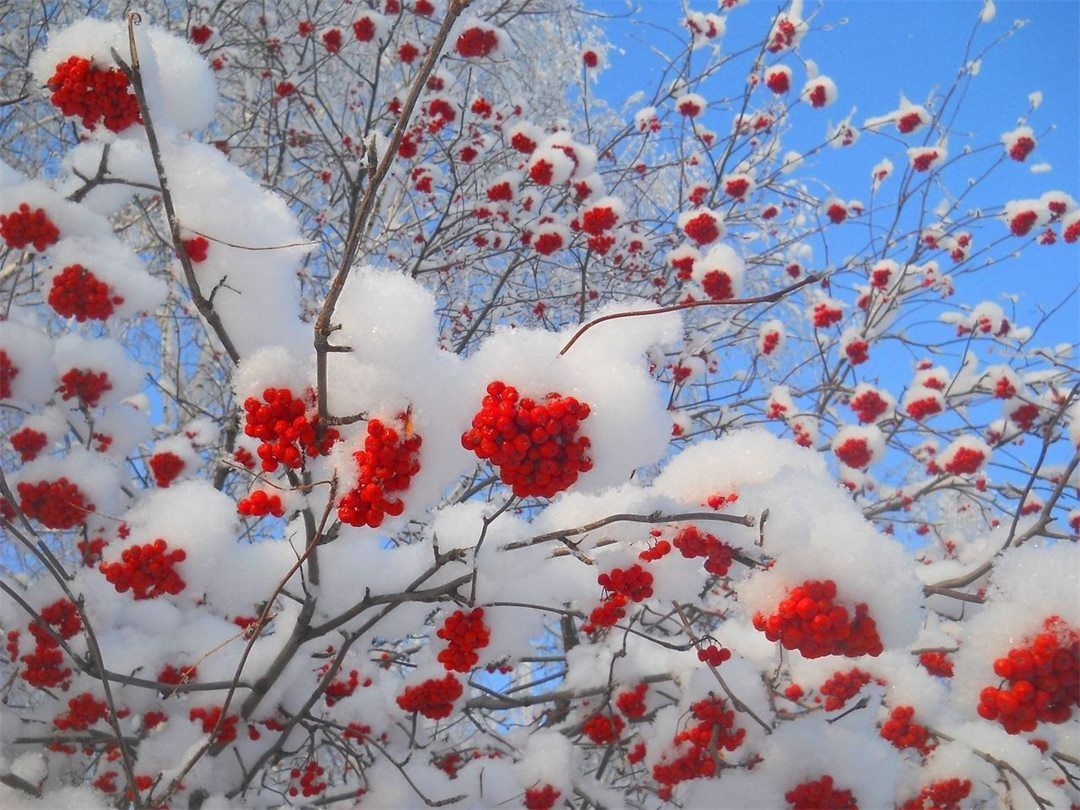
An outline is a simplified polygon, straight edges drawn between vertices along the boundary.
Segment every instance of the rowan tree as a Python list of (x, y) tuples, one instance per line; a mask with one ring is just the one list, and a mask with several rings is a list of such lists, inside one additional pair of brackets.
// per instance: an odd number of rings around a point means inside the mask
[[(1078, 585), (1080, 386), (1071, 344), (1044, 346), (1045, 318), (1028, 324), (983, 293), (998, 266), (1036, 261), (1075, 267), (1080, 209), (1066, 188), (1029, 198), (987, 199), (990, 178), (1021, 176), (1054, 132), (1037, 92), (1020, 104), (1015, 128), (988, 137), (956, 126), (984, 61), (1002, 57), (1014, 28), (974, 4), (962, 62), (926, 97), (861, 116), (838, 100), (860, 93), (828, 77), (828, 27), (796, 0), (756, 30), (735, 0), (712, 12), (674, 5), (658, 80), (618, 107), (595, 95), (611, 46), (600, 17), (575, 0), (360, 0), (341, 4), (152, 4), (136, 14), (118, 4), (18, 4), (5, 10), (0, 163), (0, 499), (4, 709), (0, 737), (0, 799), (5, 807), (459, 806), (464, 807), (1067, 807), (1080, 803), (1080, 613)], [(819, 174), (833, 152), (870, 166), (859, 182)]]

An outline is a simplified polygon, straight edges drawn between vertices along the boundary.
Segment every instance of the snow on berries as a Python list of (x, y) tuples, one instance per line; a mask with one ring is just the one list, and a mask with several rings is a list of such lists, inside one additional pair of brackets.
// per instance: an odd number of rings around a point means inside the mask
[(454, 704), (463, 694), (463, 688), (459, 680), (452, 674), (447, 674), (443, 679), (429, 679), (415, 685), (409, 686), (396, 699), (398, 706), (406, 712), (416, 712), (430, 719), (437, 720), (449, 717), (453, 710)]
[(10, 248), (23, 249), (30, 245), (39, 253), (44, 251), (51, 245), (56, 243), (60, 237), (60, 231), (42, 207), (31, 210), (30, 204), (21, 203), (15, 211), (0, 215), (0, 236)]
[(860, 383), (853, 392), (848, 404), (862, 424), (874, 423), (889, 415), (895, 407), (895, 402), (889, 394), (866, 383)]
[(737, 298), (741, 294), (745, 267), (743, 259), (729, 246), (722, 244), (714, 245), (704, 256), (694, 262), (692, 278), (697, 281), (710, 300), (721, 301)]
[(838, 593), (836, 583), (831, 580), (808, 580), (791, 589), (771, 614), (755, 613), (752, 624), (771, 641), (779, 641), (785, 649), (799, 651), (805, 658), (816, 658), (828, 655), (844, 655), (850, 657), (865, 655), (878, 656), (884, 649), (877, 632), (876, 624), (865, 603), (856, 604), (853, 611), (837, 601)]
[(833, 451), (842, 464), (853, 469), (863, 470), (882, 457), (885, 451), (885, 437), (877, 427), (871, 425), (867, 426), (846, 426), (837, 431), (832, 442)]
[(762, 323), (759, 329), (757, 347), (760, 354), (768, 356), (778, 353), (782, 350), (786, 342), (786, 330), (782, 321), (771, 319)]
[(778, 95), (786, 93), (790, 90), (792, 79), (792, 72), (790, 68), (785, 65), (776, 65), (767, 69), (765, 73), (765, 83), (769, 90)]
[(1014, 161), (1023, 162), (1036, 147), (1036, 141), (1034, 133), (1030, 127), (1022, 126), (1002, 135), (1001, 140), (1009, 157)]
[(99, 570), (120, 594), (130, 590), (135, 600), (152, 599), (166, 594), (176, 595), (182, 592), (187, 585), (175, 567), (188, 557), (183, 549), (169, 549), (166, 540), (159, 538), (150, 543), (129, 546), (122, 551), (119, 562), (100, 563)]
[(960, 437), (952, 442), (947, 448), (938, 455), (936, 462), (938, 467), (954, 475), (972, 475), (980, 472), (989, 460), (991, 453), (990, 447), (983, 441), (975, 437)]
[(918, 172), (925, 172), (940, 168), (947, 158), (947, 151), (943, 142), (937, 145), (924, 147), (912, 147), (907, 150), (907, 154), (911, 167)]
[(58, 63), (46, 86), (51, 92), (50, 101), (65, 116), (79, 118), (86, 129), (94, 130), (99, 123), (112, 132), (120, 132), (134, 124), (142, 123), (137, 99), (131, 89), (127, 78), (119, 68), (113, 67), (103, 68), (94, 66), (90, 60), (73, 54), (66, 61)]
[(611, 197), (603, 197), (593, 203), (582, 211), (579, 218), (581, 228), (585, 233), (596, 236), (611, 230), (625, 217), (625, 205), (619, 198)]
[(673, 787), (684, 781), (713, 777), (717, 769), (717, 758), (713, 754), (714, 750), (732, 752), (741, 746), (746, 736), (746, 729), (736, 726), (736, 713), (723, 698), (711, 695), (690, 705), (690, 716), (684, 730), (675, 734), (670, 748), (665, 749), (652, 769), (653, 779), (665, 787)]
[(911, 748), (924, 755), (929, 753), (936, 744), (926, 727), (913, 720), (916, 711), (910, 706), (897, 706), (891, 712), (881, 728), (880, 733), (883, 738), (899, 749)]
[(462, 446), (499, 468), (500, 477), (518, 497), (551, 497), (573, 485), (580, 474), (592, 468), (592, 462), (586, 455), (591, 444), (587, 437), (578, 435), (581, 423), (590, 416), (590, 407), (576, 399), (553, 392), (540, 401), (521, 396), (516, 388), (498, 380), (489, 384), (480, 410), (473, 419), (472, 428), (462, 435)]
[(807, 80), (803, 88), (800, 97), (805, 99), (814, 109), (823, 108), (832, 104), (837, 100), (838, 92), (834, 81), (826, 76), (818, 76)]
[(404, 413), (397, 418), (397, 428), (378, 419), (368, 420), (363, 448), (352, 454), (358, 469), (357, 484), (343, 496), (338, 506), (338, 516), (341, 521), (356, 526), (380, 527), (386, 516), (398, 517), (404, 510), (404, 502), (396, 494), (407, 490), (413, 477), (420, 469), (419, 454), (422, 438), (412, 430), (411, 415)]
[(900, 806), (900, 810), (960, 810), (963, 806), (963, 802), (970, 794), (972, 787), (971, 779), (952, 778), (936, 780), (922, 787), (917, 795), (906, 801)]
[(703, 96), (695, 93), (688, 93), (678, 97), (675, 101), (675, 106), (677, 111), (682, 115), (688, 118), (694, 118), (701, 114), (705, 109), (707, 104)]
[(448, 671), (466, 673), (478, 664), (479, 657), (476, 651), (487, 646), (490, 640), (490, 632), (483, 620), (484, 612), (483, 608), (475, 608), (467, 613), (461, 610), (457, 610), (448, 616), (436, 634), (438, 638), (447, 642), (447, 647), (438, 653), (437, 659)]
[(282, 465), (296, 470), (303, 465), (305, 456), (312, 458), (327, 454), (340, 435), (335, 428), (326, 428), (321, 438), (317, 438), (318, 414), (311, 412), (314, 406), (314, 392), (309, 388), (303, 398), (295, 397), (290, 389), (269, 387), (263, 390), (261, 398), (250, 396), (244, 402), (245, 419), (244, 434), (260, 441), (257, 451), (263, 471), (272, 472)]

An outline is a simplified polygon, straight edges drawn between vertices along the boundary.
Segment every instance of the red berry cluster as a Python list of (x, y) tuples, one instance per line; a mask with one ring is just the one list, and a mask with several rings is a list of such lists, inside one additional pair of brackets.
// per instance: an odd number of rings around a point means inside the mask
[(108, 542), (104, 539), (99, 537), (86, 540), (81, 540), (75, 545), (80, 553), (82, 562), (85, 567), (91, 567), (101, 560), (103, 551)]
[(66, 116), (79, 117), (86, 128), (93, 131), (100, 120), (111, 132), (120, 132), (135, 123), (142, 123), (137, 98), (131, 93), (127, 77), (117, 68), (94, 68), (89, 60), (78, 56), (71, 56), (66, 61), (57, 64), (53, 76), (47, 81), (47, 86), (52, 92), (49, 100)]
[(440, 719), (449, 717), (453, 710), (453, 704), (463, 693), (463, 687), (454, 675), (450, 674), (441, 679), (429, 679), (417, 685), (407, 687), (402, 695), (397, 697), (397, 702), (400, 708), (408, 712), (417, 712), (430, 719)]
[(326, 430), (321, 440), (317, 439), (318, 414), (308, 415), (309, 404), (314, 404), (314, 393), (309, 389), (306, 399), (295, 398), (289, 388), (266, 388), (262, 394), (262, 401), (255, 397), (249, 397), (244, 401), (245, 419), (245, 434), (262, 441), (257, 450), (264, 471), (272, 472), (281, 464), (293, 469), (301, 468), (305, 454), (311, 457), (328, 454), (332, 446), (339, 438), (338, 430), (331, 428)]
[(834, 448), (835, 454), (843, 464), (854, 469), (862, 469), (868, 466), (873, 459), (873, 454), (865, 438), (859, 437), (850, 437)]
[(17, 490), (20, 497), (20, 509), (29, 518), (34, 518), (48, 528), (63, 530), (84, 524), (89, 513), (95, 509), (95, 505), (89, 502), (79, 488), (64, 476), (54, 481), (40, 481), (36, 483), (22, 482), (17, 485)]
[(279, 494), (270, 494), (263, 490), (256, 490), (247, 497), (240, 500), (237, 507), (240, 514), (253, 517), (262, 517), (270, 514), (281, 518), (284, 514), (284, 508)]
[(295, 768), (291, 769), (290, 776), (293, 780), (299, 779), (299, 786), (291, 785), (288, 791), (290, 796), (294, 797), (301, 793), (305, 798), (321, 794), (326, 790), (328, 782), (318, 780), (324, 773), (324, 769), (317, 761), (313, 760), (307, 763), (303, 769)]
[(981, 691), (978, 713), (987, 720), (998, 720), (1009, 734), (1033, 731), (1037, 722), (1064, 723), (1071, 719), (1073, 706), (1080, 706), (1080, 634), (1056, 615), (1045, 619), (1043, 632), (994, 661), (994, 673), (1004, 680), (999, 688), (988, 686)]
[(100, 720), (106, 719), (109, 713), (106, 702), (97, 700), (90, 692), (85, 692), (68, 700), (68, 712), (54, 717), (53, 726), (62, 731), (85, 731)]
[(715, 645), (709, 645), (698, 650), (697, 656), (700, 661), (709, 665), (715, 668), (720, 666), (732, 657), (731, 650)]
[(400, 417), (405, 427), (401, 432), (374, 418), (368, 422), (364, 447), (353, 454), (359, 469), (357, 485), (343, 497), (338, 507), (338, 516), (341, 521), (350, 525), (376, 528), (381, 525), (386, 515), (400, 516), (405, 508), (400, 498), (390, 494), (407, 490), (413, 477), (420, 469), (418, 453), (422, 440), (419, 435), (411, 432), (411, 421), (406, 413)]
[(929, 753), (936, 745), (927, 728), (913, 721), (914, 708), (910, 706), (897, 706), (892, 711), (887, 721), (881, 726), (880, 735), (898, 749), (913, 748), (925, 755)]
[[(63, 667), (63, 654), (57, 642), (44, 626), (34, 620), (27, 628), (36, 641), (34, 650), (20, 659), (27, 667), (20, 676), (29, 684), (44, 688), (59, 687), (65, 691), (69, 685), (68, 679), (72, 673), (72, 669)], [(61, 599), (43, 608), (40, 612), (41, 619), (48, 625), (52, 626), (61, 638), (70, 639), (82, 630), (82, 621), (73, 603), (66, 599)], [(18, 650), (17, 644), (18, 631), (11, 631), (8, 635), (8, 651), (13, 660)]]
[(526, 810), (551, 810), (562, 793), (547, 783), (541, 787), (535, 788), (531, 788), (525, 791), (524, 802)]
[(673, 539), (673, 544), (680, 552), (684, 558), (689, 559), (700, 557), (706, 558), (704, 565), (706, 571), (717, 576), (725, 576), (728, 572), (732, 563), (735, 549), (731, 546), (710, 534), (703, 532), (695, 526), (684, 527)]
[(157, 682), (176, 685), (195, 681), (198, 675), (197, 666), (193, 665), (183, 665), (179, 667), (175, 667), (169, 663), (157, 674)]
[(24, 427), (10, 436), (9, 440), (14, 450), (19, 453), (21, 460), (25, 462), (34, 460), (47, 444), (47, 436), (44, 432), (38, 431), (28, 427)]
[(72, 368), (61, 376), (58, 390), (64, 401), (76, 398), (84, 405), (91, 408), (96, 407), (99, 403), (101, 396), (108, 391), (113, 390), (106, 371), (96, 372), (90, 369), (78, 369)]
[(200, 45), (204, 44), (209, 40), (213, 33), (213, 29), (205, 25), (192, 25), (189, 34), (193, 43)]
[(639, 559), (648, 562), (653, 562), (660, 559), (670, 553), (672, 549), (671, 545), (667, 540), (661, 539), (650, 548), (639, 553)]
[(19, 374), (19, 369), (15, 366), (6, 352), (0, 349), (0, 399), (6, 399), (12, 396), (11, 382)]
[[(333, 706), (337, 702), (347, 697), (351, 696), (360, 685), (359, 676), (357, 670), (351, 670), (346, 678), (335, 680), (329, 684), (324, 694), (328, 706)], [(366, 687), (371, 685), (372, 681), (370, 678), (366, 678), (363, 685)]]
[(160, 487), (165, 488), (169, 487), (186, 466), (184, 460), (175, 453), (167, 451), (153, 454), (148, 461), (156, 483)]
[(472, 428), (462, 435), (462, 445), (482, 459), (488, 459), (499, 468), (500, 475), (518, 497), (540, 496), (549, 498), (573, 485), (579, 474), (591, 470), (592, 464), (585, 454), (590, 446), (589, 438), (577, 436), (581, 422), (591, 414), (589, 406), (572, 397), (550, 392), (541, 404), (529, 398), (520, 398), (517, 389), (495, 380), (488, 385), (481, 409), (473, 419)]
[(625, 725), (624, 721), (617, 715), (610, 713), (603, 713), (599, 712), (590, 716), (583, 724), (581, 730), (592, 742), (598, 745), (607, 745), (617, 742)]
[(130, 546), (121, 553), (121, 561), (109, 564), (101, 563), (99, 570), (120, 594), (131, 589), (134, 599), (139, 600), (155, 598), (164, 594), (178, 595), (187, 585), (175, 569), (176, 565), (186, 559), (186, 552), (182, 549), (167, 550), (167, 542), (160, 538), (151, 543)]
[(437, 633), (437, 637), (447, 642), (447, 648), (439, 652), (437, 659), (448, 671), (469, 672), (479, 660), (476, 650), (486, 647), (490, 640), (490, 632), (483, 622), (484, 608), (476, 608), (468, 613), (458, 610), (448, 616)]
[(653, 596), (653, 576), (639, 564), (635, 564), (625, 569), (615, 568), (609, 572), (600, 574), (597, 579), (599, 585), (612, 593), (623, 594), (632, 601), (640, 602)]
[(710, 778), (715, 774), (717, 763), (712, 750), (733, 751), (741, 745), (745, 737), (745, 729), (735, 728), (735, 712), (728, 709), (725, 699), (712, 696), (691, 705), (691, 714), (695, 722), (674, 736), (673, 743), (678, 749), (684, 742), (689, 744), (677, 758), (669, 759), (665, 753), (653, 769), (653, 779), (669, 789), (683, 781), (699, 778)]
[(874, 622), (865, 603), (856, 604), (854, 620), (846, 608), (834, 602), (837, 595), (836, 583), (831, 580), (820, 581), (808, 580), (792, 589), (777, 607), (776, 612), (768, 616), (759, 612), (754, 616), (753, 625), (771, 641), (779, 641), (785, 649), (798, 651), (810, 659), (835, 654), (853, 657), (864, 655), (878, 656), (884, 650)]
[(708, 244), (719, 238), (720, 230), (715, 216), (708, 212), (703, 212), (688, 220), (683, 228), (685, 235), (698, 245)]
[(888, 403), (876, 390), (866, 390), (849, 400), (849, 407), (854, 411), (860, 422), (864, 424), (874, 422), (888, 410)]
[(824, 775), (817, 780), (802, 783), (786, 793), (784, 797), (793, 810), (857, 810), (858, 806), (851, 791), (834, 787), (833, 778), (829, 775)]
[(985, 458), (984, 453), (977, 449), (968, 447), (959, 447), (952, 455), (948, 462), (943, 466), (946, 471), (955, 475), (972, 474), (979, 470)]
[[(192, 263), (200, 263), (206, 261), (210, 245), (208, 240), (204, 237), (200, 236), (196, 236), (192, 238), (181, 241), (185, 252)], [(278, 92), (280, 93), (280, 84)], [(286, 96), (286, 93), (281, 94)]]
[(843, 313), (841, 309), (828, 303), (822, 302), (814, 305), (812, 311), (812, 323), (815, 328), (824, 328), (839, 322), (843, 319)]
[(952, 778), (933, 782), (923, 787), (917, 797), (908, 800), (901, 806), (901, 810), (961, 810), (961, 803), (970, 793), (972, 785), (971, 781), (966, 779)]
[(60, 232), (42, 208), (32, 211), (27, 203), (22, 203), (16, 211), (6, 214), (0, 214), (0, 234), (9, 248), (22, 249), (31, 244), (39, 253), (59, 240)]
[(948, 678), (953, 676), (953, 663), (945, 653), (930, 651), (919, 654), (919, 663), (931, 674), (940, 677), (944, 677)]
[(1008, 152), (1011, 159), (1022, 163), (1030, 153), (1034, 150), (1036, 145), (1034, 140), (1027, 136), (1021, 136), (1015, 140)]
[(870, 682), (872, 676), (856, 667), (845, 672), (837, 671), (823, 683), (819, 690), (825, 697), (824, 707), (826, 711), (833, 711), (841, 708), (860, 691), (862, 687)]
[(463, 31), (458, 37), (455, 44), (455, 48), (459, 55), (466, 58), (486, 57), (497, 48), (499, 43), (498, 36), (494, 30), (477, 26), (474, 26)]
[[(211, 711), (204, 708), (192, 708), (189, 713), (189, 720), (193, 721), (197, 720), (201, 721), (203, 733), (209, 733), (213, 731), (221, 718), (222, 712), (222, 707), (214, 707)], [(212, 742), (218, 745), (225, 745), (237, 739), (237, 731), (236, 727), (239, 719), (238, 715), (228, 715), (225, 719), (220, 730)]]
[(631, 719), (641, 718), (646, 713), (645, 698), (648, 687), (648, 683), (639, 683), (631, 690), (620, 692), (616, 698), (616, 707), (622, 714)]
[(66, 267), (53, 279), (48, 298), (48, 303), (61, 317), (73, 317), (80, 323), (90, 319), (105, 321), (113, 312), (115, 307), (124, 303), (123, 297), (112, 294), (108, 284), (100, 280), (90, 271), (77, 263)]
[(625, 607), (629, 601), (625, 594), (615, 593), (604, 599), (591, 611), (589, 619), (582, 627), (583, 632), (590, 633), (597, 627), (610, 627), (614, 625), (625, 616)]

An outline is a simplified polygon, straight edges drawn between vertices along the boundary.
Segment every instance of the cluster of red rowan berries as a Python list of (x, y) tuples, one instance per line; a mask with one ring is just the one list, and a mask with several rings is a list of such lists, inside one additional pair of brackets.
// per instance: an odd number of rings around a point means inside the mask
[(845, 672), (837, 671), (823, 683), (819, 690), (820, 694), (825, 696), (824, 707), (826, 711), (833, 711), (841, 708), (860, 691), (862, 687), (870, 682), (871, 678), (870, 674), (857, 668), (853, 668)]
[(284, 507), (279, 494), (272, 494), (262, 490), (255, 490), (248, 496), (239, 501), (237, 507), (239, 514), (251, 517), (261, 517), (271, 514), (276, 517), (282, 517), (284, 513)]
[(175, 667), (168, 663), (157, 675), (157, 682), (175, 685), (192, 682), (197, 678), (198, 673), (197, 666), (193, 665), (183, 665), (179, 667)]
[(645, 696), (648, 690), (648, 684), (643, 682), (637, 684), (633, 689), (620, 692), (616, 698), (616, 708), (629, 719), (636, 719), (641, 717), (646, 713)]
[(18, 374), (20, 370), (14, 364), (6, 352), (0, 349), (0, 399), (6, 399), (12, 397), (12, 392), (11, 383)]
[(732, 654), (731, 650), (713, 644), (700, 648), (697, 652), (698, 660), (712, 667), (718, 667), (731, 658)]
[(873, 454), (866, 439), (862, 437), (849, 437), (834, 448), (835, 454), (843, 464), (854, 469), (863, 469), (869, 465), (873, 459)]
[(836, 787), (831, 775), (824, 775), (818, 779), (801, 783), (791, 790), (785, 793), (785, 799), (793, 810), (857, 810), (858, 806), (851, 791)]
[(480, 661), (476, 651), (487, 646), (490, 640), (490, 631), (483, 622), (484, 608), (475, 608), (468, 613), (458, 610), (447, 616), (442, 626), (437, 632), (437, 637), (447, 642), (447, 648), (438, 653), (437, 659), (449, 671), (468, 672)]
[[(332, 707), (337, 702), (352, 695), (361, 684), (357, 670), (351, 670), (346, 678), (335, 680), (330, 683), (326, 689), (324, 694), (327, 705)], [(362, 684), (365, 688), (370, 686), (374, 682), (368, 677), (363, 680)], [(328, 664), (322, 670), (328, 669)]]
[(464, 30), (458, 37), (455, 44), (455, 49), (460, 56), (467, 58), (475, 58), (487, 56), (497, 49), (499, 44), (498, 35), (493, 29), (478, 26), (474, 26)]
[(897, 706), (892, 711), (880, 730), (881, 737), (889, 742), (898, 749), (912, 748), (925, 755), (936, 745), (927, 728), (918, 723), (913, 722), (914, 708), (910, 706)]
[(60, 731), (85, 731), (100, 720), (106, 719), (109, 713), (106, 702), (97, 700), (90, 692), (85, 692), (68, 700), (68, 711), (54, 718), (53, 725)]
[(854, 411), (860, 422), (864, 424), (876, 422), (878, 418), (888, 410), (888, 403), (876, 390), (865, 390), (849, 400), (849, 407)]
[(53, 76), (47, 81), (47, 86), (52, 92), (49, 100), (66, 116), (72, 116), (80, 118), (84, 127), (93, 131), (100, 120), (109, 131), (119, 132), (136, 123), (142, 123), (137, 99), (130, 91), (129, 79), (117, 68), (95, 68), (88, 59), (73, 55), (65, 61), (57, 64)]
[(960, 447), (954, 452), (949, 460), (943, 467), (946, 471), (954, 475), (973, 474), (980, 469), (985, 459), (985, 454), (976, 448), (966, 447)]
[(9, 248), (22, 249), (31, 244), (40, 253), (59, 240), (60, 234), (59, 230), (41, 207), (31, 211), (29, 204), (21, 203), (16, 211), (6, 214), (0, 214), (0, 234)]
[(54, 481), (43, 480), (36, 483), (21, 482), (16, 486), (20, 499), (20, 508), (26, 517), (35, 519), (48, 528), (62, 530), (68, 529), (84, 524), (89, 513), (95, 509), (95, 505), (88, 501), (80, 489), (64, 476)]
[(826, 302), (819, 302), (812, 307), (812, 323), (815, 328), (824, 328), (840, 322), (843, 318), (843, 312), (839, 307)]
[(625, 726), (624, 722), (617, 714), (598, 712), (586, 719), (582, 726), (581, 731), (594, 743), (598, 745), (607, 745), (617, 742)]
[(734, 548), (711, 534), (705, 533), (695, 526), (691, 525), (680, 530), (673, 539), (673, 545), (687, 559), (702, 557), (706, 558), (704, 565), (706, 571), (716, 576), (725, 576), (728, 572), (733, 560)]
[(453, 710), (453, 704), (463, 693), (463, 687), (454, 675), (450, 674), (441, 679), (428, 679), (419, 684), (407, 687), (402, 695), (397, 697), (397, 702), (400, 708), (408, 712), (417, 712), (430, 719), (442, 719), (450, 716)]
[(196, 236), (189, 239), (182, 240), (182, 244), (185, 252), (192, 263), (200, 263), (206, 261), (210, 245), (208, 240), (204, 237), (200, 236)]
[(1038, 722), (1063, 723), (1071, 719), (1073, 706), (1080, 706), (1080, 634), (1057, 615), (1044, 620), (1044, 631), (994, 661), (994, 673), (1004, 680), (999, 687), (988, 686), (981, 691), (978, 712), (985, 719), (998, 721), (1009, 734), (1033, 731)]
[(966, 779), (952, 778), (943, 780), (937, 780), (923, 787), (917, 796), (904, 802), (899, 810), (961, 810), (961, 803), (970, 793), (972, 785), (971, 781)]
[(47, 299), (50, 306), (62, 317), (73, 317), (80, 323), (89, 320), (105, 320), (114, 312), (114, 307), (123, 304), (124, 298), (112, 293), (108, 284), (102, 281), (80, 264), (66, 266), (53, 280)]
[(328, 783), (320, 778), (325, 772), (323, 767), (319, 765), (317, 761), (312, 760), (307, 763), (303, 769), (293, 768), (290, 772), (290, 780), (299, 780), (299, 785), (291, 785), (288, 790), (289, 795), (293, 797), (300, 795), (307, 797), (318, 795), (325, 791)]
[[(672, 545), (665, 539), (659, 539), (656, 543), (649, 548), (640, 552), (638, 556), (642, 561), (649, 562), (653, 562), (662, 558), (672, 551)], [(655, 532), (653, 537), (659, 537), (659, 532)]]
[(524, 796), (524, 803), (526, 810), (551, 810), (562, 793), (549, 784), (539, 787), (527, 789)]
[[(209, 710), (199, 707), (189, 710), (189, 720), (193, 721), (200, 720), (203, 733), (209, 733), (213, 731), (221, 719), (222, 713), (222, 707), (215, 707)], [(222, 723), (220, 730), (213, 739), (215, 745), (225, 745), (237, 739), (237, 724), (240, 718), (236, 715), (228, 715)]]
[(653, 596), (653, 576), (639, 564), (633, 564), (625, 569), (615, 568), (608, 572), (599, 574), (597, 580), (598, 584), (613, 594), (622, 594), (632, 601), (640, 602)]
[(123, 551), (119, 562), (100, 564), (99, 570), (120, 594), (132, 590), (134, 599), (141, 600), (155, 598), (164, 594), (176, 595), (183, 591), (186, 584), (174, 567), (186, 559), (186, 552), (182, 549), (169, 550), (165, 540), (159, 538), (151, 543), (130, 546)]
[(699, 778), (710, 778), (715, 774), (717, 762), (712, 754), (713, 750), (733, 751), (741, 745), (745, 737), (745, 729), (735, 728), (735, 712), (727, 708), (727, 702), (721, 698), (711, 696), (691, 705), (691, 715), (694, 721), (674, 737), (673, 745), (681, 751), (680, 755), (670, 760), (665, 753), (653, 769), (653, 778), (665, 788), (668, 795), (673, 787), (681, 782)]
[(688, 238), (700, 246), (708, 244), (719, 238), (720, 234), (719, 226), (715, 215), (709, 212), (701, 212), (688, 220), (682, 228)]
[(64, 401), (78, 399), (82, 405), (92, 408), (97, 407), (103, 394), (113, 389), (106, 371), (95, 372), (91, 369), (81, 369), (71, 368), (61, 376), (58, 390)]
[(754, 627), (765, 634), (770, 641), (779, 641), (786, 650), (797, 650), (808, 659), (834, 654), (856, 657), (867, 654), (878, 657), (884, 649), (867, 605), (863, 602), (856, 605), (854, 619), (845, 607), (836, 603), (837, 590), (834, 580), (808, 580), (790, 590), (771, 615), (756, 613), (753, 619)]
[[(35, 620), (29, 623), (28, 629), (35, 641), (34, 651), (18, 659), (27, 666), (20, 675), (30, 685), (46, 688), (58, 687), (64, 690), (68, 689), (72, 669), (63, 667), (63, 654), (58, 643), (42, 624)], [(70, 639), (82, 630), (81, 618), (74, 604), (66, 599), (61, 599), (41, 609), (40, 615), (45, 624), (53, 627), (61, 639)], [(13, 630), (8, 633), (7, 649), (13, 662), (18, 652), (18, 630)]]
[(953, 663), (944, 652), (931, 651), (920, 653), (919, 659), (919, 663), (931, 674), (936, 676), (949, 678), (953, 676)]
[(308, 414), (309, 407), (314, 401), (314, 393), (308, 390), (306, 400), (294, 396), (289, 388), (267, 388), (262, 393), (262, 401), (255, 397), (249, 397), (244, 401), (246, 435), (261, 440), (257, 450), (264, 471), (273, 472), (281, 464), (296, 470), (302, 466), (305, 454), (310, 457), (328, 454), (332, 446), (339, 438), (339, 432), (332, 428), (325, 430), (321, 439), (317, 439), (318, 414)]
[(418, 456), (422, 438), (411, 431), (410, 419), (406, 413), (399, 417), (405, 426), (401, 432), (377, 419), (369, 420), (363, 448), (353, 454), (359, 473), (357, 485), (344, 495), (338, 507), (338, 516), (341, 521), (350, 525), (376, 528), (381, 525), (386, 515), (400, 516), (404, 509), (403, 501), (391, 493), (405, 492), (420, 468)]
[(481, 409), (473, 419), (472, 428), (462, 435), (462, 445), (480, 458), (489, 460), (499, 468), (500, 477), (518, 497), (551, 497), (572, 485), (580, 474), (591, 469), (592, 463), (585, 455), (590, 445), (589, 438), (578, 435), (580, 423), (590, 415), (589, 406), (572, 397), (550, 392), (542, 402), (520, 397), (517, 389), (495, 380), (488, 385)]
[(34, 460), (45, 447), (47, 443), (47, 436), (44, 432), (38, 431), (28, 427), (24, 427), (10, 436), (9, 440), (14, 450), (19, 453), (21, 460), (25, 462)]
[(184, 460), (174, 452), (167, 451), (155, 453), (151, 456), (148, 463), (157, 485), (162, 488), (168, 488), (180, 474), (186, 466)]

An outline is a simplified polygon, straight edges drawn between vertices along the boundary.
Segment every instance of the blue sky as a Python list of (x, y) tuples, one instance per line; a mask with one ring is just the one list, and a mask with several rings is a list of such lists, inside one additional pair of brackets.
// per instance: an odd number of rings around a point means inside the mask
[[(983, 58), (980, 74), (965, 102), (955, 128), (977, 143), (994, 142), (1027, 111), (1029, 92), (1042, 91), (1043, 104), (1028, 120), (1038, 134), (1054, 125), (1025, 163), (1005, 166), (981, 189), (980, 204), (1000, 204), (1008, 199), (1039, 196), (1049, 189), (1060, 189), (1080, 198), (1080, 22), (1080, 3), (1073, 0), (998, 0), (995, 20), (979, 27), (974, 48), (976, 52), (1000, 36), (1013, 32)], [(817, 12), (801, 48), (801, 57), (813, 59), (839, 86), (839, 101), (826, 111), (796, 111), (807, 116), (807, 133), (816, 141), (823, 135), (826, 120), (837, 121), (857, 107), (854, 122), (895, 109), (901, 92), (917, 104), (933, 91), (946, 89), (962, 60), (966, 41), (982, 8), (982, 0), (827, 0), (822, 6), (807, 0), (804, 17)], [(660, 62), (650, 49), (677, 50), (682, 3), (676, 0), (591, 0), (589, 7), (611, 17), (600, 22), (614, 47), (608, 54), (609, 67), (597, 85), (597, 94), (617, 107), (635, 90), (654, 87)], [(964, 282), (956, 300), (973, 303), (984, 297), (1002, 303), (1002, 291), (1020, 293), (1019, 323), (1032, 323), (1040, 307), (1054, 307), (1080, 283), (1080, 261), (1075, 247), (1032, 247), (1020, 261), (1006, 262)], [(852, 150), (827, 150), (814, 172), (830, 181), (843, 198), (867, 199), (870, 168), (882, 157), (882, 149), (867, 137)], [(723, 48), (730, 53), (760, 37), (779, 5), (765, 0), (754, 0), (730, 12)], [(1080, 301), (1075, 294), (1040, 334), (1043, 344), (1078, 340)], [(806, 71), (790, 55), (781, 61), (795, 68), (795, 86), (800, 86)], [(691, 11), (716, 12), (717, 2), (688, 2)], [(1029, 166), (1043, 161), (1052, 165), (1051, 173), (1032, 174)]]

